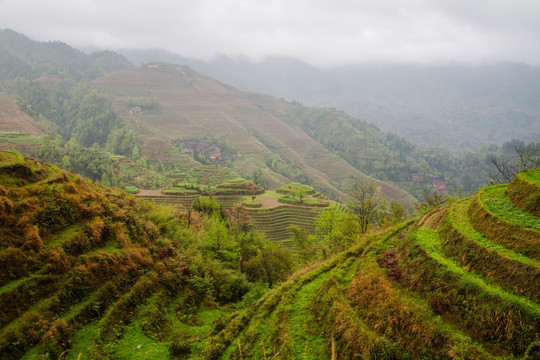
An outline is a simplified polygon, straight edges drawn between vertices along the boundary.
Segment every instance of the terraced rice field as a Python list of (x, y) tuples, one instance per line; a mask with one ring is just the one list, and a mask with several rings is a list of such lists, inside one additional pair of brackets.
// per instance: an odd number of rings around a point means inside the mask
[[(324, 358), (357, 359), (540, 359), (540, 264), (536, 250), (540, 236), (534, 225), (538, 218), (515, 205), (517, 195), (508, 190), (511, 185), (485, 189), (473, 197), (456, 201), (448, 207), (433, 211), (424, 217), (367, 238), (346, 252), (298, 274), (257, 303), (254, 308), (235, 313), (226, 327), (214, 336), (205, 358), (235, 359), (260, 358), (320, 359)], [(498, 234), (508, 232), (518, 233), (511, 242)]]
[[(246, 208), (247, 211), (255, 228), (265, 233), (269, 239), (283, 244), (288, 247), (293, 247), (290, 233), (288, 227), (292, 225), (298, 226), (309, 232), (315, 231), (314, 219), (324, 208), (312, 208), (296, 206), (280, 205), (281, 206), (270, 208)], [(183, 209), (191, 205), (199, 196), (198, 194), (177, 196), (156, 194), (149, 195), (144, 192), (141, 194), (137, 194), (136, 197), (160, 204), (167, 205)], [(234, 206), (242, 201), (242, 197), (238, 196), (215, 196), (215, 200), (221, 204), (225, 210), (229, 210)]]
[(294, 206), (280, 206), (269, 209), (265, 208), (246, 208), (252, 220), (253, 225), (259, 230), (263, 231), (271, 240), (279, 242), (289, 247), (293, 246), (291, 238), (291, 234), (288, 229), (289, 226), (294, 225), (298, 226), (309, 232), (314, 232), (315, 228), (314, 220), (322, 210), (321, 208), (313, 208)]

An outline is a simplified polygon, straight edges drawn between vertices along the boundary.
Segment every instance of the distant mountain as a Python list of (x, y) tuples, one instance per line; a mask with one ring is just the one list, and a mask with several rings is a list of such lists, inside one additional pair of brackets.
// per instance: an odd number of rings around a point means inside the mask
[(481, 146), (491, 143), (500, 143), (514, 139), (520, 139), (527, 142), (537, 140), (540, 135), (540, 104), (537, 100), (540, 96), (540, 68), (519, 64), (506, 63), (470, 66), (466, 65), (359, 65), (322, 70), (293, 59), (271, 58), (256, 63), (243, 59), (233, 59), (222, 56), (206, 63), (193, 59), (178, 57), (166, 52), (143, 51), (136, 53), (123, 53), (135, 63), (151, 59), (156, 61), (164, 60), (189, 66), (201, 73), (243, 90), (269, 94), (313, 106), (332, 107), (343, 110), (349, 114), (373, 123), (383, 130), (396, 133), (420, 145), (441, 146), (457, 151), (478, 150)]
[(12, 30), (6, 29), (0, 31), (0, 80), (18, 77), (33, 79), (48, 75), (54, 75), (66, 72), (76, 79), (85, 78), (92, 79), (100, 76), (107, 72), (131, 68), (134, 66), (124, 57), (111, 51), (102, 51), (93, 53), (89, 55), (81, 51), (77, 50), (62, 42), (38, 42)]

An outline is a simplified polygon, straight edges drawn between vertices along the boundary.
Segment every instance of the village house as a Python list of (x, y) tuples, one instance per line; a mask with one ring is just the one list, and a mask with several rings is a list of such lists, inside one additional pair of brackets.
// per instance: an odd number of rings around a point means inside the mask
[(411, 176), (411, 180), (416, 182), (420, 182), (423, 181), (423, 176), (420, 174), (412, 174)]
[(202, 155), (208, 161), (215, 164), (221, 164), (226, 162), (230, 160), (230, 157), (222, 157), (222, 149), (218, 147), (214, 141), (205, 140), (201, 140), (193, 138), (181, 138), (173, 141), (173, 145), (182, 147), (182, 153), (194, 155), (196, 153)]
[(449, 194), (449, 190), (448, 189), (445, 181), (443, 178), (436, 176), (432, 176), (431, 178), (433, 187), (434, 187), (436, 191), (440, 193), (444, 193)]

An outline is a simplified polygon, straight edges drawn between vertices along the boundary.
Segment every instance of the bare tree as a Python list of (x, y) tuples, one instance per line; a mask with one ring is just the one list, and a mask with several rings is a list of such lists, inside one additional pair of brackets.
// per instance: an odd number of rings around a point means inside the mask
[(515, 152), (514, 156), (507, 158), (501, 157), (497, 157), (493, 155), (488, 157), (488, 160), (494, 165), (496, 172), (492, 173), (488, 181), (493, 184), (503, 184), (511, 182), (519, 172), (531, 168), (540, 167), (540, 143), (531, 143), (525, 146), (513, 146)]
[(363, 233), (367, 232), (369, 224), (377, 220), (376, 219), (377, 210), (384, 202), (384, 194), (380, 192), (376, 185), (371, 182), (366, 182), (360, 181), (355, 184), (348, 193), (349, 201), (349, 206), (351, 210), (358, 218), (360, 224), (360, 228)]

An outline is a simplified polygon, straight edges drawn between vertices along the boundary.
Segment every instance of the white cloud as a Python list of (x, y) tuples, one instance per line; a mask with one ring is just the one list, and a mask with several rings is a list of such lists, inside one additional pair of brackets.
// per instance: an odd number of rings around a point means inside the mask
[(486, 60), (512, 60), (540, 64), (540, 20), (540, 2), (536, 0), (389, 0), (367, 1), (343, 0), (211, 0), (185, 1), (155, 0), (151, 1), (125, 0), (0, 0), (0, 27), (13, 29), (41, 41), (60, 40), (77, 47), (127, 48), (163, 48), (187, 56), (209, 58), (218, 53), (229, 55), (243, 55), (253, 59), (260, 59), (269, 55), (295, 57), (320, 66), (357, 62), (474, 62)]

